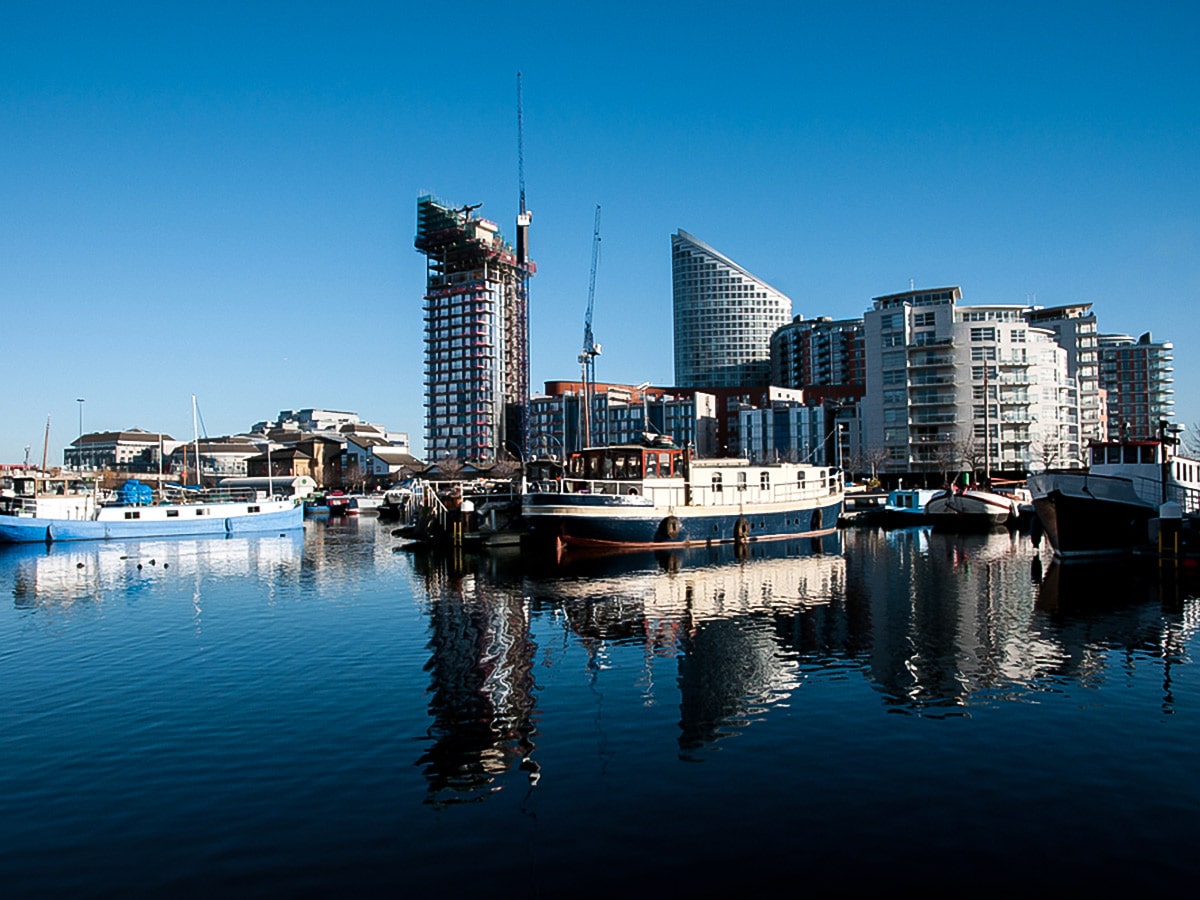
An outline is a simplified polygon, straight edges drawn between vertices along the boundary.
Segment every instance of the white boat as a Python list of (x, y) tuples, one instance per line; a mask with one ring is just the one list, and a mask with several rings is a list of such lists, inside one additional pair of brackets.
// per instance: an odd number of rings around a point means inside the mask
[(836, 468), (794, 463), (753, 464), (743, 459), (692, 459), (690, 451), (675, 446), (668, 438), (659, 437), (638, 443), (591, 448), (570, 455), (562, 478), (529, 484), (522, 498), (521, 515), (532, 541), (567, 546), (603, 548), (666, 547), (800, 537), (820, 536), (835, 531), (846, 494), (842, 472)]
[(250, 534), (300, 528), (303, 524), (303, 507), (295, 500), (258, 499), (254, 490), (219, 489), (207, 491), (175, 489), (168, 498), (150, 499), (148, 486), (131, 483), (146, 490), (129, 490), (129, 482), (116, 498), (108, 499), (94, 489), (69, 490), (69, 477), (32, 473), (14, 477), (11, 491), (0, 497), (0, 543), (32, 543), (86, 540), (136, 539), (175, 536)]
[(979, 488), (953, 486), (939, 492), (926, 503), (925, 512), (931, 524), (936, 528), (955, 531), (978, 531), (1016, 524), (1019, 512), (1017, 503), (1012, 497)]
[(1089, 449), (1088, 470), (1050, 471), (1029, 476), (1028, 481), (1038, 525), (1058, 557), (1069, 558), (1128, 552), (1150, 542), (1150, 521), (1157, 518), (1164, 503), (1174, 503), (1180, 516), (1190, 516), (1200, 511), (1200, 460), (1170, 454), (1168, 445), (1159, 440), (1093, 442)]

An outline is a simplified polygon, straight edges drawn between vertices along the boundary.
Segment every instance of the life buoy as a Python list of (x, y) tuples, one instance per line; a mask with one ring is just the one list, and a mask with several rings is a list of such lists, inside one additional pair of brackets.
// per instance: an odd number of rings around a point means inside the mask
[(672, 540), (676, 539), (679, 535), (681, 530), (681, 522), (676, 516), (672, 515), (664, 519), (661, 526), (662, 532), (667, 539)]
[(740, 517), (735, 521), (734, 532), (734, 539), (739, 542), (744, 542), (748, 540), (750, 531), (750, 524), (745, 517)]

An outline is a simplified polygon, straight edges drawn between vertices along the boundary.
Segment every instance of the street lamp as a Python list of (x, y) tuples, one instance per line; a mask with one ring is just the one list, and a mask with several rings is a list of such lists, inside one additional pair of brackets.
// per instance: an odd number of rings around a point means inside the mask
[(77, 467), (80, 472), (83, 468), (82, 459), (82, 436), (83, 426), (82, 421), (84, 398), (77, 398), (79, 413), (79, 432), (77, 446)]

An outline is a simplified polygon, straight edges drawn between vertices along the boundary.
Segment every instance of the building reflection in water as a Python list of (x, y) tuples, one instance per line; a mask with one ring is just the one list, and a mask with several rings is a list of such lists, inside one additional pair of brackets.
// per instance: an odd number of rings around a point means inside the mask
[(652, 554), (638, 553), (570, 558), (552, 576), (531, 580), (531, 593), (540, 601), (561, 609), (575, 637), (594, 649), (611, 642), (642, 641), (647, 655), (675, 657), (678, 661), (679, 720), (681, 753), (687, 754), (727, 734), (735, 733), (766, 709), (790, 697), (800, 683), (800, 657), (803, 652), (821, 653), (828, 640), (848, 641), (844, 630), (860, 620), (844, 614), (845, 566), (839, 534), (816, 540), (768, 542), (741, 547), (725, 545)]
[(413, 558), (419, 575), (424, 579), (429, 603), (430, 635), (430, 744), (419, 760), (428, 783), (428, 803), (460, 803), (481, 799), (498, 787), (498, 778), (516, 765), (528, 773), (530, 783), (535, 785), (540, 774), (534, 756), (534, 689), (533, 666), (537, 648), (530, 636), (529, 608), (520, 591), (507, 586), (486, 557), (467, 558), (461, 555), (421, 554)]
[(70, 542), (50, 544), (0, 546), (0, 571), (11, 574), (13, 603), (19, 608), (65, 611), (80, 603), (102, 603), (115, 595), (126, 599), (154, 589), (160, 582), (190, 579), (195, 586), (199, 614), (199, 586), (202, 580), (210, 583), (224, 578), (249, 579), (261, 584), (269, 597), (282, 584), (299, 579), (304, 557), (304, 533), (298, 530), (274, 535)]
[[(569, 643), (583, 650), (590, 676), (642, 666), (634, 676), (648, 705), (678, 705), (678, 752), (688, 758), (725, 737), (741, 733), (784, 703), (797, 707), (805, 702), (805, 686), (820, 679), (863, 678), (879, 695), (885, 710), (923, 716), (965, 715), (971, 705), (1035, 701), (1041, 691), (1105, 678), (1131, 653), (1163, 661), (1163, 710), (1172, 709), (1171, 668), (1184, 662), (1184, 650), (1200, 616), (1194, 590), (1177, 583), (1165, 595), (1163, 582), (1126, 563), (1114, 568), (1049, 564), (1020, 533), (957, 535), (914, 528), (885, 531), (855, 528), (818, 541), (776, 542), (667, 552), (569, 556), (558, 561), (521, 556), (413, 556), (429, 601), (432, 740), (421, 760), (435, 803), (478, 799), (499, 788), (501, 774), (523, 767), (537, 783), (534, 665), (539, 653), (531, 626), (561, 623)], [(653, 677), (653, 660), (675, 660), (676, 678)], [(572, 657), (549, 647), (541, 666), (569, 665)], [(816, 703), (847, 702), (826, 692)]]

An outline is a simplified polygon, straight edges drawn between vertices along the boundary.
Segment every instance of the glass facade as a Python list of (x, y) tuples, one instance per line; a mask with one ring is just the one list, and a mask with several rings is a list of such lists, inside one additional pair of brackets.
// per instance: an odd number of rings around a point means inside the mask
[(682, 230), (672, 236), (674, 351), (675, 385), (694, 388), (766, 386), (770, 376), (770, 339), (775, 330), (791, 321), (791, 300), (709, 246)]

